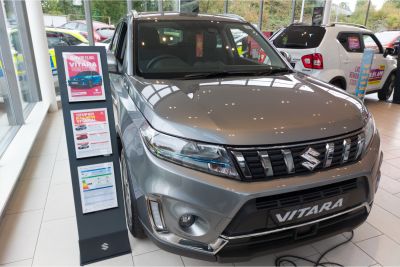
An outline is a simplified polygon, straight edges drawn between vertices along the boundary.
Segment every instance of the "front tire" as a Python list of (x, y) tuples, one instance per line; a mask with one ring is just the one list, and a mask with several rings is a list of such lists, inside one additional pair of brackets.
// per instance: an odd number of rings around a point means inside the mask
[(393, 72), (388, 78), (385, 83), (381, 90), (378, 91), (378, 96), (379, 100), (383, 101), (387, 101), (391, 96), (394, 90), (395, 84), (396, 75)]
[(122, 149), (120, 158), (121, 162), (122, 185), (123, 189), (124, 203), (127, 226), (132, 235), (136, 238), (142, 239), (147, 237), (138, 216), (138, 211), (135, 197), (130, 193), (133, 192), (129, 176), (124, 149)]

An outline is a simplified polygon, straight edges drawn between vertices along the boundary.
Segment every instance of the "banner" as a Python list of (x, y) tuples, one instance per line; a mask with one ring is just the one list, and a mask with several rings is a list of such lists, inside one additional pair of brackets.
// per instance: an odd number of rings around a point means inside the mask
[(365, 49), (363, 55), (361, 63), (359, 75), (355, 92), (355, 95), (361, 99), (364, 99), (366, 91), (368, 84), (371, 68), (375, 51), (372, 49)]

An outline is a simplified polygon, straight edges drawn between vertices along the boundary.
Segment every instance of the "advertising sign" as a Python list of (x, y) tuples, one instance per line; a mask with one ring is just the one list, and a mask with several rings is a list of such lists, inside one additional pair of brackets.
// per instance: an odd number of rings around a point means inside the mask
[(82, 166), (78, 167), (78, 172), (79, 178), (82, 208), (83, 214), (88, 213), (106, 209), (113, 208), (118, 206), (117, 199), (115, 184), (115, 180), (113, 164), (111, 161), (106, 163), (97, 164)]
[(368, 84), (370, 72), (373, 60), (374, 54), (374, 50), (372, 49), (365, 49), (363, 55), (361, 63), (359, 75), (355, 93), (358, 98), (364, 99), (364, 98)]
[(65, 74), (67, 81), (67, 86), (69, 102), (88, 101), (105, 100), (105, 96), (103, 80), (103, 74), (100, 59), (100, 54), (95, 52), (90, 53), (90, 52), (83, 53), (63, 53), (63, 57), (65, 68)]
[(76, 158), (82, 158), (95, 156), (112, 154), (109, 125), (108, 121), (106, 108), (101, 108), (97, 109), (75, 110), (71, 110), (71, 117), (73, 125), (74, 142), (75, 144)]

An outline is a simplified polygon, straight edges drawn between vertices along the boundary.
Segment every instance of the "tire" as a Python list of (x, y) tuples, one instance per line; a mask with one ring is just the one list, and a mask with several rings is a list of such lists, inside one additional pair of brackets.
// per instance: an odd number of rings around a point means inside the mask
[(343, 84), (340, 80), (334, 80), (330, 82), (331, 85), (335, 85), (334, 86), (339, 88), (343, 90), (346, 90), (344, 85)]
[(122, 149), (120, 158), (121, 162), (121, 168), (122, 182), (124, 201), (125, 212), (127, 225), (128, 229), (135, 238), (143, 239), (147, 237), (138, 216), (138, 212), (136, 200), (132, 195), (131, 192), (133, 192), (129, 177), (128, 170), (126, 163), (125, 154), (124, 150)]
[(384, 85), (381, 90), (378, 91), (378, 96), (379, 100), (383, 101), (387, 101), (391, 96), (394, 90), (395, 84), (396, 75), (393, 72), (387, 79)]

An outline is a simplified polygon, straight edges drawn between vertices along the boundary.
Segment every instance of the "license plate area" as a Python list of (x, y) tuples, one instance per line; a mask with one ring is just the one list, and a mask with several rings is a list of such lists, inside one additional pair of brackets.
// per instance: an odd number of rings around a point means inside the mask
[(304, 203), (304, 204), (286, 207), (270, 210), (267, 223), (271, 227), (277, 227), (294, 224), (300, 224), (308, 221), (317, 219), (325, 217), (347, 209), (351, 205), (349, 199), (350, 199), (348, 194), (344, 194), (321, 200)]

